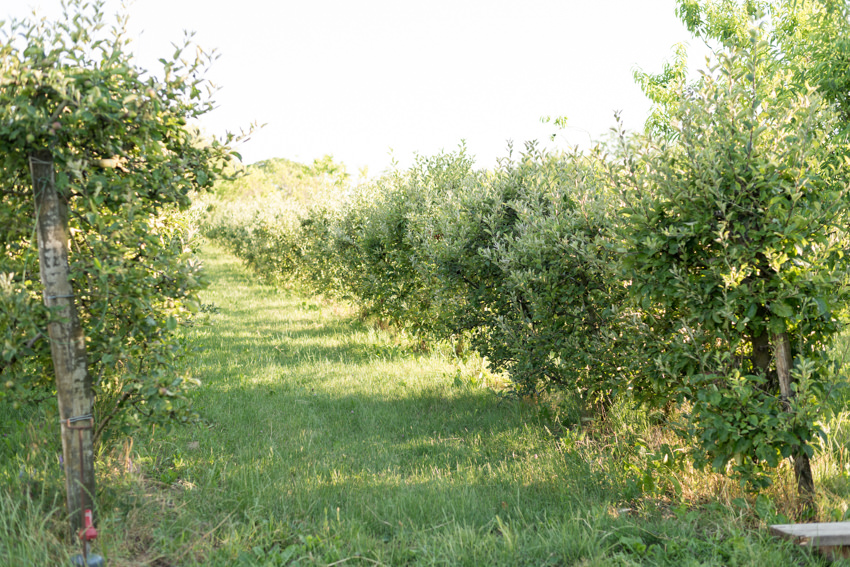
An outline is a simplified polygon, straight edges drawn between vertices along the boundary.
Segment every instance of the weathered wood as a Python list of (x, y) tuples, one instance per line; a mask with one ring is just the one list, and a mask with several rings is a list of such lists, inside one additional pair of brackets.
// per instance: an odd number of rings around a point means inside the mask
[(826, 523), (786, 524), (771, 525), (769, 530), (776, 535), (795, 540), (804, 540), (814, 547), (827, 546), (837, 546), (850, 545), (850, 522), (830, 522)]
[[(774, 351), (774, 357), (783, 405), (785, 411), (791, 411), (791, 400), (794, 395), (791, 372), (792, 366), (791, 346), (787, 331), (773, 335), (772, 340)], [(813, 510), (815, 490), (810, 461), (808, 456), (802, 446), (796, 446), (792, 455), (799, 496), (804, 508), (808, 511)]]
[(850, 522), (833, 522), (831, 523), (789, 524), (770, 525), (769, 529), (775, 535), (792, 540), (815, 549), (832, 558), (850, 558)]
[(95, 492), (91, 419), (93, 400), (91, 379), (88, 373), (84, 334), (79, 322), (70, 275), (68, 252), (69, 231), (66, 200), (56, 191), (53, 159), (49, 150), (30, 153), (29, 159), (34, 192), (41, 280), (44, 287), (44, 301), (46, 306), (54, 310), (48, 329), (57, 390), (66, 481), (67, 504), (73, 533), (77, 533), (83, 524), (82, 513), (87, 508), (92, 508), (92, 498)]

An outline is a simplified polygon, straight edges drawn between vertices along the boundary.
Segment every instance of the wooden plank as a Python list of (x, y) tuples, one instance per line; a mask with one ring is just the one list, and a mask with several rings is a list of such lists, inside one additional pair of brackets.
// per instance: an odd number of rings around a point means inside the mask
[(832, 522), (828, 523), (790, 524), (771, 525), (769, 530), (776, 535), (790, 539), (805, 540), (812, 547), (850, 546), (850, 522)]

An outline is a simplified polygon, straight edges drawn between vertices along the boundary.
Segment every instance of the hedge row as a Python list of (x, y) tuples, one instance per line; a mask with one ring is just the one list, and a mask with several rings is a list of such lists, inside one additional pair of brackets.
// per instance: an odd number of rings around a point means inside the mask
[(350, 190), (342, 199), (327, 198), (334, 188), (324, 190), (312, 204), (296, 203), (272, 191), (249, 203), (220, 201), (209, 206), (203, 234), (228, 248), (266, 277), (355, 301), (364, 312), (428, 340), (468, 341), (495, 369), (508, 372), (518, 393), (526, 395), (553, 388), (573, 391), (589, 402), (603, 401), (618, 392), (646, 386), (646, 369), (638, 357), (622, 358), (619, 353), (640, 349), (641, 315), (629, 306), (627, 288), (618, 277), (613, 231), (618, 201), (610, 189), (609, 165), (600, 155), (548, 154), (530, 144), (517, 160), (505, 159), (494, 172), (477, 172), (464, 150), (418, 160), (408, 172), (396, 172)]

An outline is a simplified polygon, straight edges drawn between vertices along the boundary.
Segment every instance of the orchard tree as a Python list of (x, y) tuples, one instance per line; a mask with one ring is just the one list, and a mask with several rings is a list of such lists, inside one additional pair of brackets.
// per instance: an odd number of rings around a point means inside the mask
[(519, 159), (503, 159), (494, 171), (470, 184), (456, 183), (452, 195), (427, 215), (433, 219), (432, 237), (423, 239), (419, 247), (433, 258), (438, 284), (435, 295), (455, 298), (453, 325), (468, 332), (472, 348), (486, 358), (493, 369), (508, 372), (514, 393), (525, 396), (553, 390), (565, 392), (586, 409), (604, 412), (616, 393), (626, 391), (641, 374), (639, 364), (626, 364), (618, 354), (632, 346), (626, 342), (635, 334), (626, 304), (627, 290), (619, 281), (610, 235), (618, 197), (607, 184), (608, 165), (599, 152), (554, 154), (542, 151), (530, 142)]
[(627, 205), (623, 227), (625, 275), (636, 298), (673, 328), (680, 339), (675, 347), (660, 352), (657, 363), (689, 410), (690, 433), (699, 445), (696, 462), (723, 471), (728, 466), (753, 489), (770, 484), (769, 469), (792, 456), (801, 498), (811, 504), (814, 489), (809, 462), (813, 439), (820, 433), (816, 424), (818, 405), (826, 394), (826, 345), (840, 327), (835, 313), (848, 303), (847, 177), (850, 172), (850, 156), (837, 106), (813, 85), (804, 89), (795, 83), (796, 69), (787, 65), (763, 28), (750, 26), (746, 41), (730, 46), (719, 55), (719, 63), (689, 92), (682, 90), (670, 114), (671, 136), (659, 141), (646, 137), (631, 153), (620, 181)]
[[(146, 420), (164, 424), (191, 420), (193, 415), (183, 393), (194, 380), (181, 371), (186, 348), (175, 331), (198, 307), (196, 294), (203, 280), (189, 246), (189, 226), (180, 222), (191, 191), (209, 187), (233, 154), (225, 142), (203, 142), (188, 123), (213, 108), (203, 76), (211, 57), (198, 48), (187, 60), (188, 39), (164, 64), (160, 75), (152, 76), (133, 64), (125, 33), (126, 16), (120, 16), (109, 30), (103, 22), (102, 2), (67, 1), (61, 22), (11, 20), (0, 27), (0, 219), (4, 227), (0, 234), (0, 370), (5, 388), (2, 395), (18, 403), (34, 399), (33, 393), (56, 390), (59, 404), (69, 509), (74, 527), (79, 528), (80, 512), (90, 505), (94, 493), (93, 440)], [(34, 280), (34, 270), (40, 269), (43, 289)]]

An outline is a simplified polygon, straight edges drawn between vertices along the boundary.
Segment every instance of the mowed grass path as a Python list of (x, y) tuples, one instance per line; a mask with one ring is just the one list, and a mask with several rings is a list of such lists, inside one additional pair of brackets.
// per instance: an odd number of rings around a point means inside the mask
[(203, 256), (212, 285), (201, 297), (212, 310), (208, 323), (189, 330), (200, 351), (191, 370), (204, 383), (192, 395), (206, 423), (138, 439), (134, 451), (148, 490), (136, 509), (113, 523), (124, 527), (123, 543), (105, 544), (114, 565), (515, 565), (730, 565), (821, 564), (817, 560), (760, 532), (743, 530), (725, 512), (700, 511), (681, 506), (642, 506), (627, 513), (620, 465), (578, 431), (554, 437), (541, 425), (533, 405), (502, 400), (487, 388), (458, 387), (455, 383), (456, 362), (441, 354), (422, 354), (398, 345), (392, 337), (330, 307), (263, 285), (226, 253), (208, 246)]

